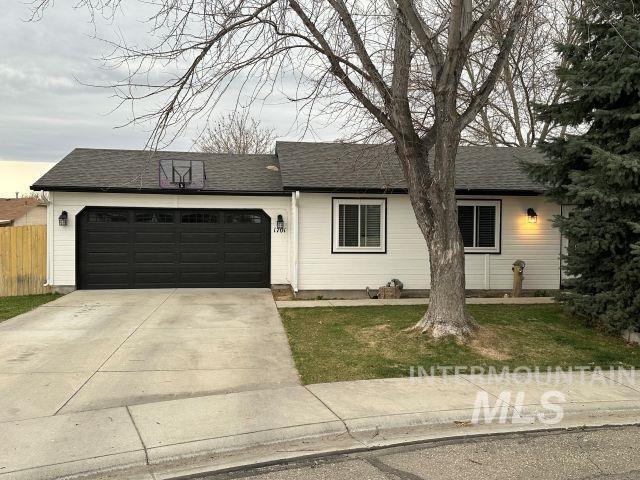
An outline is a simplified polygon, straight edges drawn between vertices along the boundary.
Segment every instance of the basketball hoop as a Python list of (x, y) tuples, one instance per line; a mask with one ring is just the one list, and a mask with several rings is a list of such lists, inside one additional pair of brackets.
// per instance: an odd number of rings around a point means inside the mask
[(203, 189), (206, 177), (204, 171), (204, 165), (202, 161), (198, 160), (178, 160), (164, 159), (159, 161), (159, 187), (165, 189)]
[(185, 188), (192, 183), (193, 171), (193, 162), (190, 160), (188, 165), (176, 165), (175, 162), (172, 165), (172, 179), (171, 183), (181, 189)]

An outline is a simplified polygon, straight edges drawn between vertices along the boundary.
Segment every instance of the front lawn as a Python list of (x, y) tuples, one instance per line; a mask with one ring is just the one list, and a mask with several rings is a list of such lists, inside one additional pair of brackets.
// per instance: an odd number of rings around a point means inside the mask
[(9, 297), (0, 297), (0, 322), (21, 314), (33, 309), (43, 304), (47, 303), (60, 297), (60, 294), (43, 294), (41, 295), (33, 295)]
[(640, 347), (627, 345), (622, 339), (603, 335), (583, 325), (563, 312), (558, 305), (470, 305), (469, 309), (481, 325), (478, 335), (469, 345), (463, 346), (452, 340), (434, 342), (425, 337), (405, 330), (419, 320), (425, 310), (425, 306), (389, 306), (280, 309), (281, 314), (297, 367), (305, 384), (365, 379), (409, 376), (410, 367), (421, 367), (430, 372), (431, 367), (443, 366), (515, 367), (546, 367), (599, 366), (603, 368), (611, 366), (640, 367)]

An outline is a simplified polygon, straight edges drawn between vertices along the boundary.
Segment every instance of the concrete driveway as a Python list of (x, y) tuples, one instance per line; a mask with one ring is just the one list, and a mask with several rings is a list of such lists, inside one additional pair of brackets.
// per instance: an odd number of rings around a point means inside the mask
[(0, 422), (180, 398), (300, 384), (292, 361), (286, 336), (270, 292), (266, 289), (167, 289), (163, 290), (127, 290), (77, 291), (28, 313), (0, 323)]

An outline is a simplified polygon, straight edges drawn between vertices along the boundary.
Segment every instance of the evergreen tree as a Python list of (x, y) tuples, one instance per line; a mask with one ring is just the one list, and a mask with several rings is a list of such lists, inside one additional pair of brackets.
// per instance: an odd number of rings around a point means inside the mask
[(571, 19), (578, 39), (575, 43), (558, 45), (558, 49), (565, 62), (564, 67), (558, 69), (557, 74), (566, 86), (566, 94), (560, 103), (540, 107), (540, 115), (575, 133), (567, 134), (539, 146), (548, 157), (549, 163), (545, 165), (527, 165), (533, 178), (548, 185), (550, 196), (558, 203), (576, 206), (567, 218), (559, 216), (553, 220), (568, 240), (565, 272), (572, 276), (562, 297), (570, 308), (593, 323), (611, 331), (618, 331), (628, 328), (640, 330), (640, 4), (621, 0), (593, 0), (587, 3), (580, 18)]

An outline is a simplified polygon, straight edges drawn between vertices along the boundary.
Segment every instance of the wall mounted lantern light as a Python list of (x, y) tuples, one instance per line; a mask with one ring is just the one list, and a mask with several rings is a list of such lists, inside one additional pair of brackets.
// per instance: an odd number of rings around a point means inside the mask
[(58, 219), (59, 221), (59, 225), (65, 227), (63, 226), (67, 226), (68, 222), (68, 215), (67, 211), (62, 211)]
[(276, 223), (276, 227), (273, 232), (283, 233), (286, 231), (283, 216), (279, 214), (277, 217)]
[(528, 208), (527, 211), (528, 222), (532, 224), (533, 224), (537, 223), (538, 217), (537, 213), (536, 212), (533, 208)]

